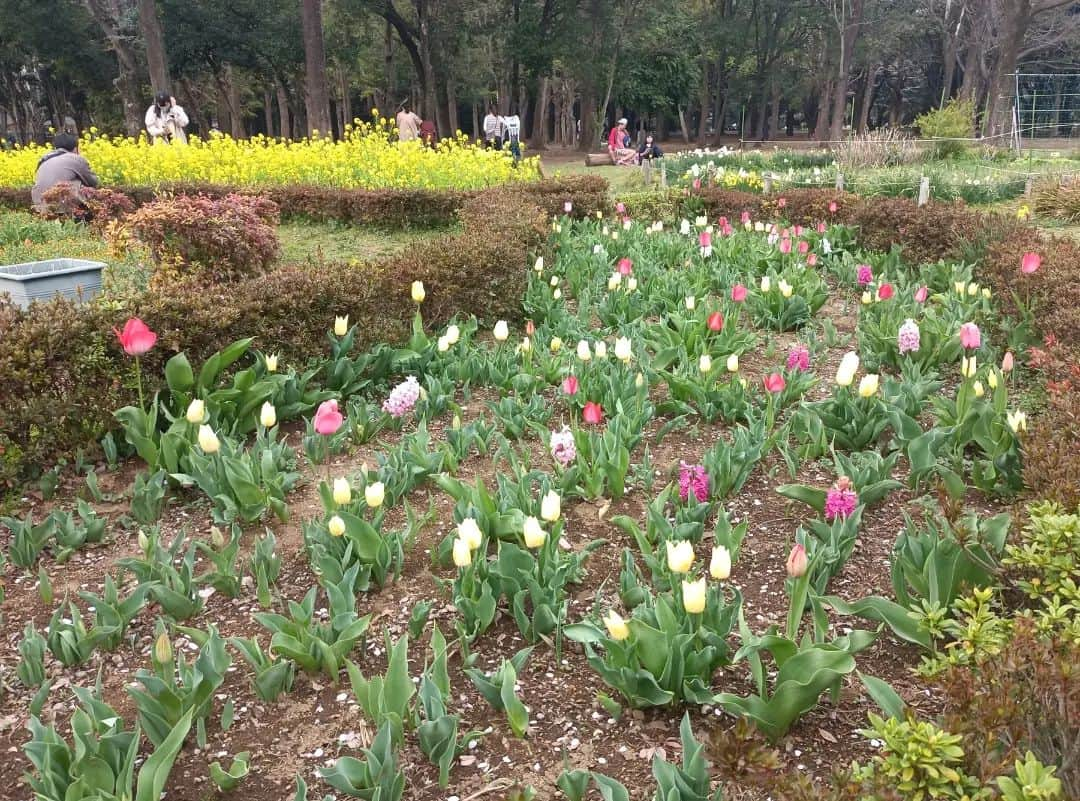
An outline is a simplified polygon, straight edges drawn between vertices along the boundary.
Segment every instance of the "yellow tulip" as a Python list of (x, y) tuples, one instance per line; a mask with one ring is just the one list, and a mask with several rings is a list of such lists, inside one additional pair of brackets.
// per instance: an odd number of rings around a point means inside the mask
[(712, 578), (719, 581), (723, 581), (729, 578), (731, 571), (731, 556), (729, 550), (723, 546), (714, 546), (710, 562), (710, 574)]
[(963, 357), (961, 365), (961, 373), (964, 378), (971, 378), (977, 373), (977, 360), (975, 356)]
[(348, 315), (340, 316), (335, 317), (334, 330), (335, 336), (342, 337), (347, 333), (348, 327)]
[(365, 500), (369, 508), (378, 508), (383, 504), (385, 496), (385, 490), (383, 482), (373, 482), (365, 487)]
[(187, 409), (186, 416), (187, 421), (192, 424), (200, 424), (205, 423), (208, 419), (208, 415), (206, 410), (204, 401), (200, 399), (196, 399), (191, 401)]
[(273, 354), (266, 356), (265, 361), (266, 370), (270, 373), (275, 373), (278, 369), (278, 362), (279, 358), (277, 354)]
[(334, 515), (329, 519), (327, 526), (329, 532), (332, 536), (337, 537), (343, 536), (346, 530), (346, 526), (344, 521), (339, 515)]
[(476, 520), (471, 517), (466, 517), (458, 526), (458, 537), (469, 545), (470, 550), (476, 550), (482, 543), (483, 535)]
[(422, 281), (417, 280), (412, 282), (411, 289), (411, 297), (414, 303), (420, 304), (426, 299), (426, 291)]
[(982, 382), (977, 380), (973, 384), (973, 390), (976, 397), (979, 398), (983, 397), (985, 391)]
[(207, 425), (201, 425), (198, 434), (198, 443), (201, 449), (207, 454), (213, 454), (219, 451), (220, 447), (220, 442), (214, 431)]
[(991, 369), (987, 377), (987, 381), (991, 389), (996, 389), (999, 381), (996, 369)]
[(785, 280), (781, 279), (778, 284), (778, 287), (781, 293), (784, 298), (790, 298), (793, 293), (793, 286)]
[(860, 397), (867, 398), (874, 396), (878, 392), (879, 384), (879, 376), (876, 374), (868, 374), (861, 379), (858, 390)]
[(612, 640), (618, 641), (622, 641), (628, 638), (630, 632), (626, 623), (620, 614), (613, 610), (609, 610), (608, 614), (602, 619)]
[(260, 411), (260, 422), (263, 427), (268, 429), (274, 427), (277, 421), (276, 411), (273, 405), (269, 402), (264, 402)]
[(154, 660), (160, 665), (166, 665), (171, 663), (173, 658), (173, 650), (171, 640), (166, 632), (162, 632), (155, 641), (154, 648)]
[(333, 499), (336, 504), (340, 506), (349, 504), (352, 496), (350, 482), (345, 478), (339, 478), (334, 480), (333, 489)]
[(452, 556), (455, 566), (461, 568), (468, 567), (472, 561), (471, 549), (466, 541), (459, 537), (454, 539), (452, 551)]
[(551, 338), (549, 346), (551, 353), (558, 353), (561, 349), (563, 345), (563, 342), (561, 338), (557, 336)]
[(1007, 423), (1010, 429), (1015, 433), (1027, 430), (1026, 419), (1026, 413), (1017, 410), (1007, 412)]
[(527, 547), (531, 549), (536, 549), (541, 547), (546, 540), (547, 534), (542, 528), (539, 521), (534, 516), (530, 516), (525, 519), (523, 530), (524, 541)]
[(694, 582), (683, 580), (682, 585), (683, 604), (686, 612), (693, 614), (700, 614), (704, 611), (706, 606), (707, 591), (706, 579), (702, 578)]

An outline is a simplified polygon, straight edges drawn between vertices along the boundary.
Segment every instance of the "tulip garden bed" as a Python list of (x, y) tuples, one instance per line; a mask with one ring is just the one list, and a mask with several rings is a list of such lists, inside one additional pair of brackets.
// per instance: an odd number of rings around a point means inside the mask
[[(482, 798), (727, 799), (909, 797), (990, 797), (1032, 748), (1018, 781), (1065, 798), (1052, 767), (1057, 752), (1034, 737), (976, 749), (995, 729), (978, 722), (948, 738), (933, 723), (979, 703), (962, 695), (956, 673), (997, 657), (1013, 632), (1004, 615), (1018, 600), (999, 589), (1033, 570), (1072, 601), (1080, 521), (1056, 509), (1019, 507), (1025, 396), (1032, 374), (1015, 356), (1033, 342), (1031, 329), (1009, 320), (969, 266), (943, 263), (917, 269), (893, 254), (865, 252), (845, 226), (695, 220), (667, 224), (560, 217), (534, 266), (523, 299), (525, 330), (461, 319), (435, 330), (422, 319), (431, 287), (411, 286), (416, 316), (409, 342), (362, 351), (347, 318), (327, 321), (326, 351), (293, 365), (243, 339), (192, 365), (181, 353), (165, 362), (163, 391), (115, 413), (124, 433), (106, 441), (106, 462), (47, 472), (3, 522), (6, 566), (0, 651), (0, 798), (119, 797), (124, 764), (153, 752), (137, 773), (138, 799), (279, 798), (477, 799)], [(164, 342), (136, 319), (117, 334), (134, 370)], [(1044, 609), (1037, 588), (1031, 596), (1040, 644), (1076, 627), (1072, 610)], [(94, 756), (66, 749), (70, 718)]]

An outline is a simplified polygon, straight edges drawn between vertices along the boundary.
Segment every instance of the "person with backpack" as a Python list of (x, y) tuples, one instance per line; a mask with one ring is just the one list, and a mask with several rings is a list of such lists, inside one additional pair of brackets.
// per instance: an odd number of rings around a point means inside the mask
[(54, 149), (40, 159), (37, 166), (34, 185), (31, 191), (31, 197), (34, 208), (39, 211), (43, 210), (44, 195), (49, 190), (62, 185), (68, 186), (76, 201), (81, 195), (84, 187), (95, 188), (99, 186), (99, 180), (86, 159), (79, 153), (78, 140), (73, 133), (59, 133), (54, 138), (53, 143)]
[(521, 122), (519, 117), (515, 112), (509, 116), (502, 118), (504, 126), (504, 145), (508, 146), (514, 161), (515, 165), (521, 160), (520, 136)]

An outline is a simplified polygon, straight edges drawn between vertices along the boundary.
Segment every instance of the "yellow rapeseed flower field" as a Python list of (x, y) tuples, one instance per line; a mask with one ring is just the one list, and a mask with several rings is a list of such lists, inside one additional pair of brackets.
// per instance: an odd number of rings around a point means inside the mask
[[(80, 150), (105, 185), (156, 186), (179, 182), (194, 182), (244, 186), (306, 184), (340, 188), (473, 189), (514, 181), (534, 180), (539, 177), (539, 159), (525, 157), (516, 168), (508, 154), (486, 150), (471, 143), (463, 134), (441, 142), (432, 150), (418, 141), (399, 143), (392, 122), (379, 118), (368, 124), (357, 119), (340, 142), (318, 136), (295, 141), (259, 136), (244, 141), (215, 133), (205, 140), (192, 136), (188, 145), (153, 144), (142, 134), (139, 138), (100, 136), (92, 128), (81, 141)], [(37, 162), (48, 149), (34, 145), (0, 153), (0, 187), (25, 187), (33, 184)]]

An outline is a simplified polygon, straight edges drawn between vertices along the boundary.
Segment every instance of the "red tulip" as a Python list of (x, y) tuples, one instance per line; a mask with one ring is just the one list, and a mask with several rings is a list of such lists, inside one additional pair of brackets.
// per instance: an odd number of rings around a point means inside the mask
[(790, 551), (786, 564), (786, 570), (789, 577), (794, 578), (802, 577), (806, 573), (808, 566), (807, 554), (804, 546), (797, 542)]
[(880, 300), (887, 300), (894, 296), (894, 287), (889, 283), (884, 283), (879, 287), (877, 295)]
[(586, 423), (593, 424), (601, 424), (603, 421), (603, 410), (601, 404), (590, 401), (585, 404), (583, 411), (583, 418)]
[(136, 317), (127, 321), (122, 332), (114, 328), (115, 333), (123, 349), (127, 355), (138, 357), (146, 353), (156, 344), (157, 334), (150, 330), (142, 320)]
[(562, 389), (565, 394), (573, 396), (578, 392), (579, 382), (577, 378), (572, 374), (565, 378), (562, 384)]
[(327, 400), (320, 404), (316, 412), (313, 425), (316, 432), (323, 435), (331, 435), (337, 432), (343, 423), (344, 419), (342, 414), (338, 411), (338, 404), (337, 400)]
[(928, 287), (924, 285), (918, 288), (915, 293), (914, 298), (916, 302), (921, 303), (925, 302), (928, 296)]
[(622, 258), (618, 263), (618, 272), (624, 276), (628, 276), (632, 274), (633, 261), (628, 258)]
[(747, 298), (747, 288), (741, 284), (736, 284), (731, 291), (731, 299), (735, 302), (741, 303)]
[(1021, 267), (1022, 273), (1028, 275), (1035, 273), (1041, 265), (1041, 257), (1038, 253), (1032, 252), (1026, 252), (1022, 258)]
[(762, 380), (767, 391), (774, 393), (778, 393), (784, 390), (786, 383), (784, 378), (779, 372), (775, 372), (765, 377)]
[(707, 319), (707, 325), (709, 329), (714, 332), (718, 332), (722, 330), (724, 321), (723, 316), (720, 311), (712, 312)]
[(535, 333), (535, 324), (531, 319), (526, 322), (526, 335), (532, 337)]

